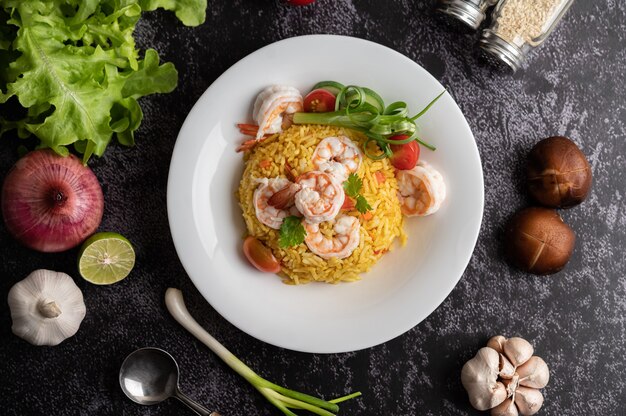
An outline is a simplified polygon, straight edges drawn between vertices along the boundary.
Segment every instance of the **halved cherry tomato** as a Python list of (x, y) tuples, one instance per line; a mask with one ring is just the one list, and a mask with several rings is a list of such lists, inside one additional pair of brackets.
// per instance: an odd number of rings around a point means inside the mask
[(324, 89), (320, 88), (312, 91), (305, 96), (303, 104), (305, 112), (318, 112), (316, 113), (335, 111), (335, 105), (336, 97), (331, 93)]
[(278, 261), (274, 256), (271, 250), (260, 241), (252, 236), (248, 236), (244, 241), (243, 248), (244, 253), (250, 263), (259, 270), (263, 272), (278, 273), (281, 269), (280, 263)]
[(287, 4), (299, 6), (307, 5), (312, 3), (316, 0), (284, 0)]
[[(419, 160), (420, 150), (418, 143), (416, 141), (412, 141), (406, 144), (394, 145), (389, 145), (393, 153), (390, 159), (391, 164), (398, 170), (409, 170), (414, 168)], [(404, 135), (398, 135), (388, 138), (391, 140), (403, 140), (408, 138), (410, 136)]]
[(342, 206), (341, 209), (343, 211), (351, 211), (355, 209), (355, 201), (350, 197), (346, 195), (345, 196), (344, 201)]

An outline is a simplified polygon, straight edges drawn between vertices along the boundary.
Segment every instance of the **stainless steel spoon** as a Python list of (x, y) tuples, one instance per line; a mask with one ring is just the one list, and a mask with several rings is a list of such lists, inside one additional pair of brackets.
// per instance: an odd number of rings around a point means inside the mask
[(218, 413), (210, 411), (181, 392), (179, 388), (179, 367), (173, 357), (165, 351), (157, 348), (148, 347), (139, 349), (127, 356), (120, 369), (119, 376), (120, 385), (125, 394), (136, 403), (144, 405), (153, 405), (161, 402), (171, 397), (177, 398), (200, 416), (219, 416)]

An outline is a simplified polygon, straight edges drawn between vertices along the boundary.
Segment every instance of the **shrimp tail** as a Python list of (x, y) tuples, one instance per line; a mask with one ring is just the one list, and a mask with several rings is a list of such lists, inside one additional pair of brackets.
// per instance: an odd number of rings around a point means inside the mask
[(296, 184), (292, 183), (277, 192), (270, 197), (267, 202), (269, 205), (282, 210), (289, 208), (295, 204), (295, 194), (299, 191), (301, 187)]
[(289, 128), (293, 123), (293, 114), (285, 114), (283, 117), (282, 123), (281, 124), (281, 128), (283, 131)]
[(291, 166), (288, 161), (285, 161), (284, 170), (285, 170), (285, 174), (288, 180), (290, 180), (292, 182), (296, 182), (297, 178), (295, 172)]
[(237, 147), (236, 152), (245, 152), (251, 150), (258, 142), (260, 142), (255, 139), (245, 140), (240, 146)]
[(256, 136), (258, 132), (259, 126), (250, 124), (239, 123), (237, 126), (238, 127), (240, 132), (245, 135), (250, 136), (256, 137)]

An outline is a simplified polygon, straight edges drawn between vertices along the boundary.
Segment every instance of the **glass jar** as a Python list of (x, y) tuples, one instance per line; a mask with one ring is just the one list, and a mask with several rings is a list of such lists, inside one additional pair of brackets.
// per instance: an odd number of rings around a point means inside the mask
[(498, 0), (440, 0), (437, 6), (437, 10), (454, 18), (473, 29), (477, 29), (486, 17), (486, 10), (490, 7), (496, 4)]
[(504, 63), (515, 71), (521, 67), (526, 56), (529, 52), (543, 43), (572, 4), (574, 0), (501, 0), (497, 5), (492, 14), (492, 21), (490, 27), (484, 30), (480, 42), (480, 47), (486, 52), (488, 57), (498, 63)]

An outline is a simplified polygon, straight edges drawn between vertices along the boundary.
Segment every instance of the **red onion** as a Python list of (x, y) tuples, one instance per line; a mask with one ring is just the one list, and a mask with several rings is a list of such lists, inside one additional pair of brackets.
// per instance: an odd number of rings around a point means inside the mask
[(103, 194), (97, 179), (93, 172), (74, 156), (61, 157), (49, 149), (30, 152), (16, 163), (6, 177), (3, 185), (1, 202), (2, 212), (7, 229), (16, 239), (29, 248), (44, 252), (58, 252), (67, 250), (78, 245), (96, 230), (101, 221), (103, 213)]

